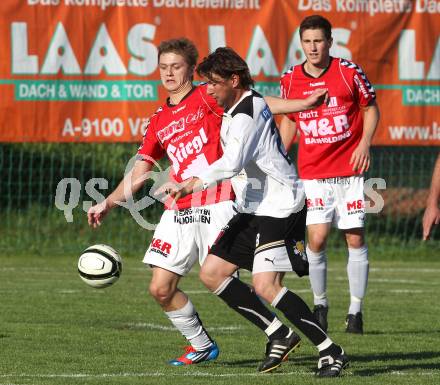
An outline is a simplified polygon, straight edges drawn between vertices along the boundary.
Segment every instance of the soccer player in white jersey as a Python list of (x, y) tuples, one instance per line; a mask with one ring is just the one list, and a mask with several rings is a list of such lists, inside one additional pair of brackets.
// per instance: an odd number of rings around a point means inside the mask
[[(207, 92), (207, 85), (194, 86), (192, 82), (194, 70), (198, 55), (196, 47), (189, 40), (182, 38), (169, 40), (161, 43), (158, 50), (158, 58), (161, 81), (169, 96), (165, 104), (151, 117), (138, 153), (139, 158), (131, 171), (111, 194), (101, 203), (92, 207), (88, 213), (89, 224), (93, 226), (100, 225), (104, 216), (120, 202), (125, 201), (127, 192), (130, 197), (142, 187), (155, 161), (167, 156), (171, 162), (173, 179), (179, 182), (196, 174), (218, 159), (223, 154), (220, 142), (220, 129), (223, 110)], [(233, 214), (233, 193), (229, 182), (223, 182), (205, 191), (180, 199), (172, 208), (169, 201), (165, 203), (165, 210), (157, 227), (150, 245), (144, 257), (144, 263), (152, 266), (152, 277), (149, 288), (150, 292), (172, 323), (191, 344), (183, 355), (169, 362), (173, 365), (177, 366), (194, 364), (215, 359), (219, 352), (218, 347), (204, 328), (198, 315), (190, 299), (178, 286), (181, 277), (186, 275), (198, 259), (201, 264), (208, 253), (209, 248)], [(279, 98), (270, 98), (274, 109), (280, 113), (309, 108), (322, 97), (322, 89), (310, 97), (307, 101), (283, 100)]]
[[(246, 62), (230, 48), (219, 48), (199, 64), (197, 72), (208, 80), (208, 92), (225, 110), (221, 131), (221, 138), (224, 152), (223, 156), (185, 183), (169, 188), (170, 195), (176, 199), (199, 190), (203, 190), (220, 181), (230, 178), (237, 198), (237, 215), (229, 221), (222, 234), (215, 242), (201, 269), (200, 277), (204, 284), (229, 306), (263, 331), (269, 338), (265, 359), (259, 367), (259, 372), (270, 372), (279, 366), (288, 353), (299, 345), (300, 339), (290, 328), (280, 322), (268, 308), (258, 299), (258, 295), (284, 314), (319, 349), (318, 376), (325, 377), (338, 376), (349, 363), (341, 347), (335, 344), (321, 328), (310, 310), (302, 299), (281, 284), (280, 273), (295, 270), (299, 276), (307, 273), (307, 265), (304, 253), (305, 218), (304, 191), (295, 169), (282, 144), (271, 112), (261, 95), (251, 89), (253, 82)], [(239, 267), (252, 271), (253, 289), (232, 276)]]
[(353, 62), (343, 59), (331, 57), (329, 52), (332, 42), (330, 22), (321, 16), (313, 15), (304, 19), (300, 26), (300, 39), (307, 60), (302, 64), (292, 67), (281, 79), (281, 95), (286, 98), (302, 98), (318, 87), (326, 87), (329, 93), (329, 103), (304, 112), (292, 114), (282, 120), (280, 131), (286, 147), (297, 130), (301, 133), (298, 154), (298, 173), (304, 183), (307, 199), (307, 228), (308, 234), (307, 255), (310, 266), (310, 280), (314, 298), (314, 313), (325, 331), (327, 328), (327, 315), (329, 303), (327, 297), (327, 260), (326, 245), (332, 223), (343, 231), (348, 248), (348, 258), (347, 269), (351, 299), (346, 320), (346, 332), (363, 334), (362, 303), (366, 292), (369, 266), (368, 259), (368, 250), (364, 237), (364, 227), (365, 209), (362, 173), (370, 168), (370, 145), (379, 120), (379, 111), (375, 101), (375, 92), (361, 68)]

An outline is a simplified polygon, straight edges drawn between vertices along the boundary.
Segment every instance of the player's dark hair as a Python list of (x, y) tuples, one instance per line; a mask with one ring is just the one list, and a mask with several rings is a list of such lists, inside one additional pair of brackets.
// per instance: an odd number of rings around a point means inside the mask
[(240, 82), (240, 86), (244, 89), (249, 89), (254, 85), (254, 81), (251, 76), (249, 68), (245, 60), (240, 57), (234, 50), (229, 47), (220, 47), (208, 56), (204, 58), (197, 68), (197, 73), (201, 76), (203, 76), (213, 81), (212, 75), (217, 75), (224, 79), (229, 79), (234, 74), (239, 76)]
[(181, 38), (172, 39), (161, 42), (158, 48), (158, 62), (161, 55), (165, 53), (174, 53), (182, 56), (185, 60), (188, 65), (195, 68), (198, 58), (198, 51), (194, 43), (188, 39), (183, 37)]
[(324, 33), (327, 40), (330, 40), (332, 37), (332, 26), (330, 22), (325, 18), (319, 15), (313, 15), (307, 17), (301, 22), (299, 32), (301, 38), (305, 30), (312, 29), (321, 29)]

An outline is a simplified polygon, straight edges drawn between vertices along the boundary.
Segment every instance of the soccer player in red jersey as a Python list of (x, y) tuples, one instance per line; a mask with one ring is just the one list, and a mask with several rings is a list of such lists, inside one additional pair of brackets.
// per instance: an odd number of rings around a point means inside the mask
[[(166, 102), (150, 119), (133, 169), (124, 178), (117, 188), (102, 202), (90, 208), (88, 215), (89, 225), (97, 227), (107, 213), (141, 188), (152, 168), (153, 163), (166, 155), (172, 164), (172, 179), (179, 182), (196, 175), (222, 156), (220, 133), (223, 110), (207, 92), (207, 85), (193, 86), (193, 75), (198, 56), (197, 48), (186, 38), (163, 41), (158, 48), (159, 69), (162, 83), (169, 96)], [(165, 210), (156, 229), (151, 243), (142, 262), (152, 266), (153, 273), (149, 288), (150, 292), (173, 324), (189, 342), (190, 346), (182, 356), (170, 361), (175, 366), (194, 364), (215, 359), (219, 353), (218, 347), (204, 328), (192, 302), (185, 293), (178, 288), (179, 279), (188, 273), (196, 261), (202, 262), (221, 230), (234, 215), (232, 190), (229, 182), (222, 182), (205, 191), (189, 195), (175, 202), (165, 202)], [(310, 107), (322, 97), (322, 90), (306, 100), (299, 101), (270, 98), (275, 111), (281, 113)]]
[[(198, 53), (193, 43), (183, 38), (163, 41), (158, 48), (158, 58), (161, 81), (168, 94), (167, 101), (149, 120), (142, 143), (138, 151), (138, 157), (131, 172), (127, 174), (117, 188), (103, 202), (92, 207), (88, 213), (89, 223), (93, 226), (99, 225), (106, 214), (120, 202), (126, 201), (126, 193), (131, 196), (142, 187), (155, 161), (167, 155), (171, 164), (172, 178), (178, 181), (188, 178), (214, 161), (222, 154), (219, 138), (219, 128), (223, 111), (212, 98), (207, 97), (205, 86), (195, 87), (192, 81)], [(170, 202), (165, 202), (165, 210), (156, 229), (143, 261), (152, 267), (152, 277), (149, 287), (149, 291), (172, 323), (191, 344), (182, 356), (170, 361), (170, 364), (177, 366), (199, 363), (217, 358), (219, 351), (216, 344), (206, 331), (190, 299), (178, 286), (181, 277), (186, 275), (197, 260), (201, 262), (213, 242), (223, 227), (233, 215), (233, 195), (230, 184), (219, 184), (208, 191), (179, 200), (171, 210)]]
[(330, 56), (332, 41), (330, 22), (322, 16), (314, 15), (304, 19), (300, 26), (301, 45), (307, 59), (303, 64), (292, 67), (281, 79), (281, 93), (283, 98), (299, 98), (307, 96), (318, 87), (328, 88), (328, 103), (307, 111), (291, 114), (283, 118), (280, 129), (285, 145), (289, 144), (299, 130), (298, 168), (300, 177), (304, 183), (307, 199), (307, 221), (308, 237), (307, 254), (310, 267), (310, 279), (314, 297), (314, 313), (325, 331), (327, 327), (328, 300), (326, 291), (327, 265), (326, 244), (332, 223), (344, 232), (348, 248), (348, 261), (347, 268), (350, 290), (351, 300), (346, 321), (346, 332), (363, 334), (362, 303), (366, 291), (368, 278), (368, 251), (364, 237), (364, 224), (365, 210), (362, 173), (368, 169), (370, 164), (370, 145), (379, 120), (379, 111), (375, 101), (376, 97), (373, 87), (360, 67), (351, 61)]

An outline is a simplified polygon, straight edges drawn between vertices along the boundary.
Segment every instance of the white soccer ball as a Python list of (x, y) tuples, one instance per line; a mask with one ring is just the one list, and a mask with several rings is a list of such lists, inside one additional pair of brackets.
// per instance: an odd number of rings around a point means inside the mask
[(101, 244), (88, 247), (80, 256), (78, 262), (78, 271), (81, 279), (87, 284), (95, 288), (103, 288), (111, 285), (118, 280), (122, 271), (122, 257), (112, 247)]

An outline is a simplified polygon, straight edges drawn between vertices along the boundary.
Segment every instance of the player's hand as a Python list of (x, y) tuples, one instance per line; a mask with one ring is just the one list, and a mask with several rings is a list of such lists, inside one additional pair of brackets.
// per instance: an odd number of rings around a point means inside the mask
[(91, 207), (90, 208), (87, 213), (88, 220), (88, 224), (94, 228), (95, 228), (101, 225), (103, 219), (109, 211), (110, 209), (107, 200), (102, 201), (102, 202), (95, 205)]
[(311, 109), (319, 106), (323, 104), (328, 104), (329, 97), (327, 89), (316, 89), (312, 94), (305, 99), (305, 100), (307, 107), (306, 109)]
[(175, 206), (178, 200), (192, 193), (195, 188), (201, 183), (199, 179), (195, 177), (193, 177), (179, 184), (171, 182), (167, 182), (155, 191), (154, 195), (158, 196), (164, 194), (165, 194), (172, 198), (174, 202), (171, 207), (172, 208)]
[(160, 186), (155, 192), (154, 190), (154, 195), (155, 197), (159, 197), (161, 201), (165, 201), (168, 197), (170, 197), (176, 202), (180, 197), (179, 190), (180, 192), (181, 187), (179, 183), (169, 181)]
[(424, 214), (422, 223), (423, 225), (423, 239), (424, 241), (428, 240), (432, 229), (433, 225), (437, 225), (440, 224), (440, 210), (437, 205), (431, 205), (426, 208), (426, 209)]
[(369, 145), (365, 144), (361, 139), (361, 141), (352, 154), (349, 163), (352, 167), (353, 171), (355, 171), (361, 174), (369, 169), (370, 165), (370, 156)]

